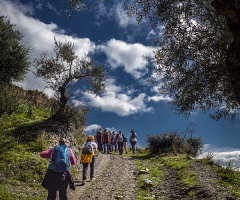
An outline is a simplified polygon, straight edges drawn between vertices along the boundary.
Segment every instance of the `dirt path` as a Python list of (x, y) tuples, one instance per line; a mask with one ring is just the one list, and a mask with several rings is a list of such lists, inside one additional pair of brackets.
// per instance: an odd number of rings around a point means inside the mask
[(95, 182), (89, 182), (89, 174), (88, 177), (86, 185), (82, 185), (82, 174), (78, 176), (75, 180), (76, 186), (76, 191), (68, 190), (68, 200), (95, 199), (101, 200), (124, 199), (135, 199), (135, 192), (137, 184), (137, 179), (136, 175), (137, 169), (135, 161), (129, 156), (125, 155), (104, 154), (100, 154), (97, 159), (95, 165)]

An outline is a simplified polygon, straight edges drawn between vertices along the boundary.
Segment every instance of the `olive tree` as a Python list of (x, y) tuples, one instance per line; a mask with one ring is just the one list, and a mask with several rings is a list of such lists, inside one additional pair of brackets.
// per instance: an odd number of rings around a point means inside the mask
[[(42, 53), (41, 58), (35, 59), (35, 65), (36, 71), (35, 73), (36, 77), (42, 77), (46, 84), (46, 87), (50, 88), (55, 91), (55, 95), (59, 102), (59, 106), (56, 112), (56, 116), (61, 116), (64, 111), (69, 100), (69, 96), (68, 91), (72, 88), (77, 86), (82, 87), (92, 93), (98, 95), (105, 91), (106, 81), (107, 77), (104, 66), (100, 65), (96, 65), (94, 61), (90, 61), (85, 57), (80, 59), (76, 54), (74, 50), (74, 44), (70, 42), (63, 43), (61, 42), (57, 42), (55, 38), (55, 46), (54, 51), (56, 55), (55, 57), (47, 58), (47, 53)], [(71, 92), (72, 96), (74, 94), (73, 89)]]
[(30, 49), (21, 43), (22, 37), (23, 39), (23, 34), (19, 31), (14, 28), (15, 27), (8, 19), (7, 21), (5, 16), (0, 16), (0, 84), (1, 86), (6, 84), (8, 85), (15, 81), (22, 81), (27, 73), (30, 66), (30, 61), (29, 57)]
[(235, 40), (230, 31), (225, 17), (217, 14), (210, 0), (166, 0), (162, 1), (156, 0), (134, 0), (134, 3), (127, 7), (129, 16), (136, 15), (139, 23), (145, 18), (149, 18), (156, 33), (154, 45), (156, 47), (154, 59), (156, 65), (153, 69), (156, 74), (155, 78), (150, 80), (154, 84), (158, 85), (161, 93), (170, 95), (173, 99), (170, 103), (177, 113), (189, 116), (193, 110), (200, 109), (204, 111), (214, 108), (217, 110), (215, 114), (210, 116), (216, 119), (232, 117), (232, 120), (238, 112), (240, 103), (239, 72), (240, 68), (235, 65), (240, 57), (235, 55), (239, 53), (239, 50), (234, 54), (230, 44)]

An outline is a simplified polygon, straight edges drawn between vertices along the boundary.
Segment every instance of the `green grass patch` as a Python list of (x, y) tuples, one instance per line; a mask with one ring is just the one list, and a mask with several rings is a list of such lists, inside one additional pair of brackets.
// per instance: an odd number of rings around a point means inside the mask
[(217, 182), (218, 185), (222, 185), (225, 186), (226, 190), (231, 191), (234, 196), (239, 197), (240, 197), (240, 172), (238, 171), (234, 168), (232, 163), (227, 163), (225, 167), (223, 167), (216, 163), (211, 160), (203, 158), (198, 161), (208, 165), (212, 171), (216, 173), (221, 179)]

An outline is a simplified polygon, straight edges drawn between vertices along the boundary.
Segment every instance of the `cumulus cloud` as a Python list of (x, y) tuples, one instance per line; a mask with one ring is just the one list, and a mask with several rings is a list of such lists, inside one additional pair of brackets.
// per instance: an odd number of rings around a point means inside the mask
[(101, 126), (96, 124), (91, 124), (93, 125), (86, 126), (84, 129), (84, 131), (85, 133), (94, 135), (95, 134), (97, 130), (101, 128)]
[(153, 49), (152, 47), (148, 47), (141, 44), (136, 43), (134, 44), (129, 44), (119, 40), (112, 39), (105, 45), (107, 46), (99, 46), (99, 48), (105, 52), (107, 56), (107, 60), (110, 65), (112, 69), (116, 69), (118, 67), (124, 67), (125, 71), (130, 74), (136, 78), (140, 78), (142, 76), (147, 72), (147, 68), (146, 67), (148, 63), (148, 61), (142, 56), (153, 56)]
[(85, 93), (85, 95), (88, 100), (88, 104), (93, 107), (99, 108), (104, 112), (112, 112), (117, 114), (120, 116), (127, 116), (132, 114), (148, 112), (152, 111), (152, 107), (148, 108), (147, 107), (144, 102), (146, 95), (143, 93), (139, 94), (137, 97), (133, 98), (130, 97), (125, 94), (117, 94), (113, 92), (108, 92), (101, 97), (99, 96), (95, 97), (94, 95), (87, 93)]
[(240, 167), (239, 158), (240, 153), (240, 149), (238, 149), (230, 147), (219, 147), (208, 144), (205, 144), (204, 147), (203, 154), (198, 157), (200, 158), (204, 158), (209, 154), (211, 154), (213, 156), (212, 160), (217, 163), (218, 163), (222, 166), (225, 166), (229, 164), (230, 163), (235, 167), (239, 168)]
[[(84, 104), (88, 106), (94, 107), (100, 109), (104, 112), (110, 112), (115, 113), (120, 116), (127, 116), (138, 113), (152, 112), (153, 108), (148, 106), (144, 103), (148, 100), (146, 94), (142, 93), (138, 94), (135, 97), (132, 92), (128, 93), (125, 90), (125, 88), (118, 86), (115, 85), (115, 79), (112, 78), (107, 81), (107, 85), (106, 90), (108, 91), (101, 96), (96, 96), (90, 93), (84, 92), (83, 91), (84, 100), (85, 98)], [(77, 105), (84, 102), (77, 101), (79, 100), (74, 100), (74, 104)]]

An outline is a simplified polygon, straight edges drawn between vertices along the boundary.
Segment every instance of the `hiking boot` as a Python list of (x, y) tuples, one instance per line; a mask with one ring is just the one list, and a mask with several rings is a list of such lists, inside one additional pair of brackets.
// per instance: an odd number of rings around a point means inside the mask
[(91, 178), (90, 180), (91, 182), (95, 181), (95, 178)]
[(86, 180), (84, 180), (83, 179), (82, 184), (85, 184), (86, 182)]

